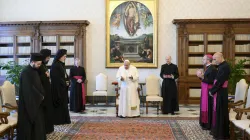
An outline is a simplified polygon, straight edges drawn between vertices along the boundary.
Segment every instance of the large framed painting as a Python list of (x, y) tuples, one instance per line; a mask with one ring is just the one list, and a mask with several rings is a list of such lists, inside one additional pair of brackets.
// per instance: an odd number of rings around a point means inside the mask
[(157, 18), (158, 0), (133, 0), (135, 1), (127, 0), (106, 0), (106, 47), (106, 67), (117, 67), (121, 66), (124, 60), (128, 59), (134, 66), (144, 68), (157, 68), (157, 23)]

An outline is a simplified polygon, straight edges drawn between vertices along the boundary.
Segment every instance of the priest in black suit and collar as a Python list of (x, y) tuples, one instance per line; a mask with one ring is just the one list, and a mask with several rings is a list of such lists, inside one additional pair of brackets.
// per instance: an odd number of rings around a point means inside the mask
[(162, 65), (161, 68), (160, 76), (163, 80), (162, 85), (162, 92), (163, 102), (162, 113), (165, 114), (171, 113), (173, 116), (175, 111), (179, 111), (178, 96), (177, 90), (176, 79), (179, 77), (178, 68), (175, 64), (171, 63), (171, 56), (167, 56), (166, 59), (166, 64)]

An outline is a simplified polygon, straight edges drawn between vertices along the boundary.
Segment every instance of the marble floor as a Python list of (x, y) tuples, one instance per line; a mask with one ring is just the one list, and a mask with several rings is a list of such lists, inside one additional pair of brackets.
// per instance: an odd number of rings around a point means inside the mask
[[(176, 112), (175, 111), (176, 115), (170, 115), (172, 114), (164, 115), (166, 114), (161, 114), (161, 112), (160, 110), (158, 115), (157, 112), (157, 108), (155, 107), (149, 107), (148, 110), (148, 114), (146, 114), (146, 109), (145, 107), (141, 107), (140, 109), (140, 113), (142, 117), (199, 117), (199, 106), (197, 105), (180, 105), (180, 111)], [(70, 112), (70, 115), (73, 116), (114, 116), (115, 118), (116, 114), (116, 110), (114, 106), (110, 105), (107, 106), (103, 105), (99, 104), (101, 105), (86, 105), (86, 110), (83, 112), (78, 113)]]
[[(158, 115), (157, 113), (157, 108), (155, 107), (149, 107), (148, 110), (148, 114), (146, 114), (146, 108), (141, 106), (140, 111), (141, 117), (199, 117), (200, 110), (200, 106), (196, 104), (197, 105), (180, 105), (179, 107), (180, 111), (174, 113), (177, 115), (170, 115), (172, 114), (165, 115), (167, 114), (162, 114), (160, 110), (159, 113)], [(104, 116), (115, 117), (116, 115), (116, 110), (114, 105), (110, 104), (107, 106), (103, 104), (93, 105), (87, 104), (86, 106), (86, 110), (83, 112), (78, 113), (70, 112), (70, 115), (73, 116)], [(234, 120), (236, 113), (233, 111), (231, 111), (230, 114), (230, 120)], [(244, 119), (244, 114), (243, 117)]]

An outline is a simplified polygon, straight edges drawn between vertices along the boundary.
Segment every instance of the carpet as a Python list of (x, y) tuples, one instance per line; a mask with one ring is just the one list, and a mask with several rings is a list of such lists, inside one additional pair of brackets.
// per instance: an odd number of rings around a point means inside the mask
[(209, 135), (209, 131), (202, 130), (199, 125), (198, 118), (186, 118), (176, 117), (168, 118), (164, 117), (160, 118), (161, 117), (153, 118), (144, 117), (138, 118), (127, 118), (105, 117), (90, 117), (76, 116), (71, 118), (72, 123), (68, 125), (55, 126), (55, 132), (47, 136), (47, 139), (52, 140), (99, 140), (127, 139), (131, 140), (136, 139), (151, 140), (155, 139), (160, 140), (207, 140), (213, 138)]

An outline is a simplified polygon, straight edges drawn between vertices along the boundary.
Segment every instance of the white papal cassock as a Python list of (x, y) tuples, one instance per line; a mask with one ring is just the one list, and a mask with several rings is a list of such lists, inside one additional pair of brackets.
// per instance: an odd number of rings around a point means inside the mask
[[(120, 89), (119, 104), (118, 112), (118, 116), (126, 117), (130, 117), (139, 116), (140, 114), (140, 101), (137, 90), (138, 86), (139, 75), (136, 67), (135, 67), (131, 65), (130, 64), (129, 69), (126, 70), (124, 67), (125, 66), (121, 66), (118, 71), (116, 77), (118, 81)], [(124, 79), (124, 81), (121, 81), (121, 75)], [(132, 74), (133, 78), (134, 79), (129, 79), (129, 76), (130, 78)]]

